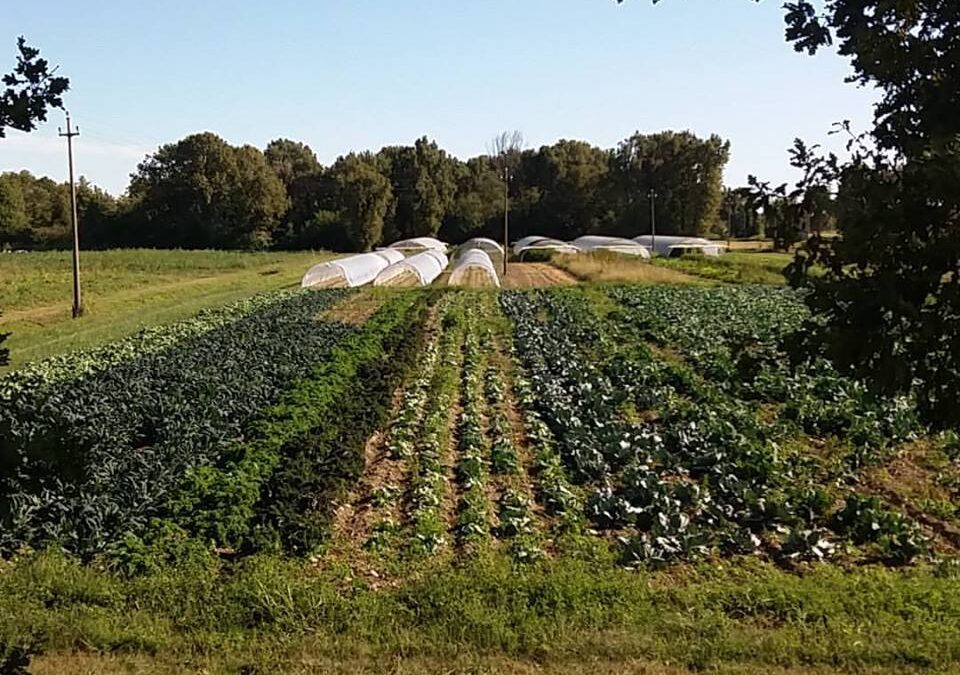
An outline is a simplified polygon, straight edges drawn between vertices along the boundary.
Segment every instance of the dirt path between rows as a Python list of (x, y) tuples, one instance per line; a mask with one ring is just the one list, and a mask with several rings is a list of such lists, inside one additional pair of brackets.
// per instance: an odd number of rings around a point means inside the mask
[(546, 263), (509, 263), (507, 275), (502, 279), (503, 288), (516, 289), (533, 288), (564, 285), (574, 285), (579, 282), (572, 274)]

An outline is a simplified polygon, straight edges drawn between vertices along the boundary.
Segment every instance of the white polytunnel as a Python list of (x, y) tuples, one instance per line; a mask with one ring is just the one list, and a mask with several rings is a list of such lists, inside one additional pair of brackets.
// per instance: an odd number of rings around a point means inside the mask
[(659, 235), (655, 237), (648, 235), (643, 235), (634, 238), (634, 240), (661, 256), (668, 257), (674, 257), (693, 252), (714, 257), (720, 256), (724, 252), (725, 244), (698, 237), (667, 236)]
[(581, 252), (578, 248), (566, 242), (549, 238), (538, 237), (525, 245), (519, 247), (520, 241), (514, 245), (514, 253), (521, 261), (528, 252), (543, 251), (548, 253), (565, 254), (571, 254)]
[(583, 252), (607, 251), (627, 255), (631, 255), (647, 259), (651, 257), (648, 249), (634, 240), (623, 238), (592, 235), (578, 237), (570, 243)]
[(455, 262), (448, 281), (449, 286), (500, 287), (500, 281), (492, 261), (487, 252), (479, 248), (475, 248), (465, 251)]
[(379, 273), (374, 281), (374, 286), (425, 286), (430, 284), (441, 274), (448, 264), (448, 258), (442, 251), (428, 250), (394, 263)]
[(433, 250), (440, 251), (445, 253), (448, 247), (445, 243), (431, 237), (416, 237), (395, 242), (389, 245), (389, 249), (404, 251), (414, 251)]
[(385, 259), (389, 266), (404, 259), (404, 255), (401, 251), (393, 249), (382, 249), (373, 252), (378, 255), (379, 255)]
[(483, 237), (469, 239), (458, 247), (458, 253), (461, 254), (471, 249), (480, 249), (485, 251), (489, 254), (493, 254), (502, 255), (504, 251), (503, 247), (498, 243), (491, 239)]
[(519, 254), (521, 250), (532, 245), (536, 242), (542, 240), (548, 240), (549, 238), (537, 235), (529, 235), (521, 238), (513, 243), (513, 250), (514, 254)]
[(348, 256), (319, 264), (310, 268), (302, 279), (301, 286), (305, 288), (338, 288), (362, 286), (374, 280), (380, 272), (390, 265), (389, 259), (394, 255), (385, 256), (380, 252), (375, 252)]

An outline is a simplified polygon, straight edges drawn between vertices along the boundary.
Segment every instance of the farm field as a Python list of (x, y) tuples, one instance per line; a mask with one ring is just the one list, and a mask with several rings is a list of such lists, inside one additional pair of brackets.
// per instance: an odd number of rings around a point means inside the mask
[(0, 379), (0, 552), (1, 664), (34, 659), (31, 672), (351, 672), (692, 672), (953, 672), (960, 662), (960, 443), (954, 435), (931, 435), (918, 423), (909, 400), (877, 399), (815, 357), (791, 371), (778, 339), (801, 323), (807, 311), (793, 291), (767, 286), (585, 284), (510, 290), (277, 291), (262, 293), (101, 347), (40, 362)]
[(84, 252), (81, 259), (83, 300), (88, 314), (75, 322), (71, 319), (72, 281), (69, 251), (59, 251), (0, 254), (0, 332), (11, 332), (5, 345), (11, 350), (12, 367), (73, 349), (91, 347), (129, 335), (145, 327), (167, 323), (188, 317), (207, 307), (214, 307), (247, 297), (257, 292), (295, 286), (308, 265), (330, 257), (329, 253), (251, 253), (247, 252), (127, 249)]

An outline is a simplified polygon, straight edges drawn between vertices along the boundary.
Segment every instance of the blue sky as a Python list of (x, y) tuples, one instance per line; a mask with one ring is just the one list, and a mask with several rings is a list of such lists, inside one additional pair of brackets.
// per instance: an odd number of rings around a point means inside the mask
[[(795, 136), (839, 150), (842, 141), (827, 136), (833, 122), (848, 119), (861, 129), (870, 121), (873, 94), (842, 81), (851, 69), (841, 57), (826, 53), (814, 58), (795, 53), (784, 41), (781, 2), (740, 0), (630, 0), (620, 7), (612, 0), (279, 0), (268, 2), (206, 0), (57, 2), (19, 2), (5, 8), (0, 26), (0, 72), (11, 70), (16, 37), (22, 33), (72, 80), (66, 101), (82, 134), (76, 145), (77, 171), (112, 192), (121, 193), (138, 161), (158, 146), (197, 131), (212, 130), (233, 143), (264, 147), (272, 138), (287, 137), (307, 142), (326, 165), (345, 152), (404, 143), (426, 134), (458, 157), (483, 153), (490, 138), (503, 129), (521, 129), (532, 148), (562, 138), (577, 138), (608, 148), (637, 130), (689, 129), (703, 135), (718, 133), (733, 143), (726, 181), (730, 186), (743, 185), (749, 172), (779, 183), (792, 177), (785, 152)], [(60, 179), (66, 176), (65, 151), (56, 131), (63, 118), (57, 111), (49, 123), (30, 136), (12, 132), (0, 144), (0, 171), (26, 169)]]

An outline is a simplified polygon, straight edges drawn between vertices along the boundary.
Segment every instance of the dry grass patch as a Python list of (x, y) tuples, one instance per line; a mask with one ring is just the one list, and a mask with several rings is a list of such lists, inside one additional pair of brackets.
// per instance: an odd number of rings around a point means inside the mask
[(703, 281), (679, 271), (654, 265), (643, 259), (605, 252), (597, 252), (574, 255), (556, 256), (550, 263), (556, 267), (583, 281), (604, 282), (627, 282), (653, 284), (702, 284)]

